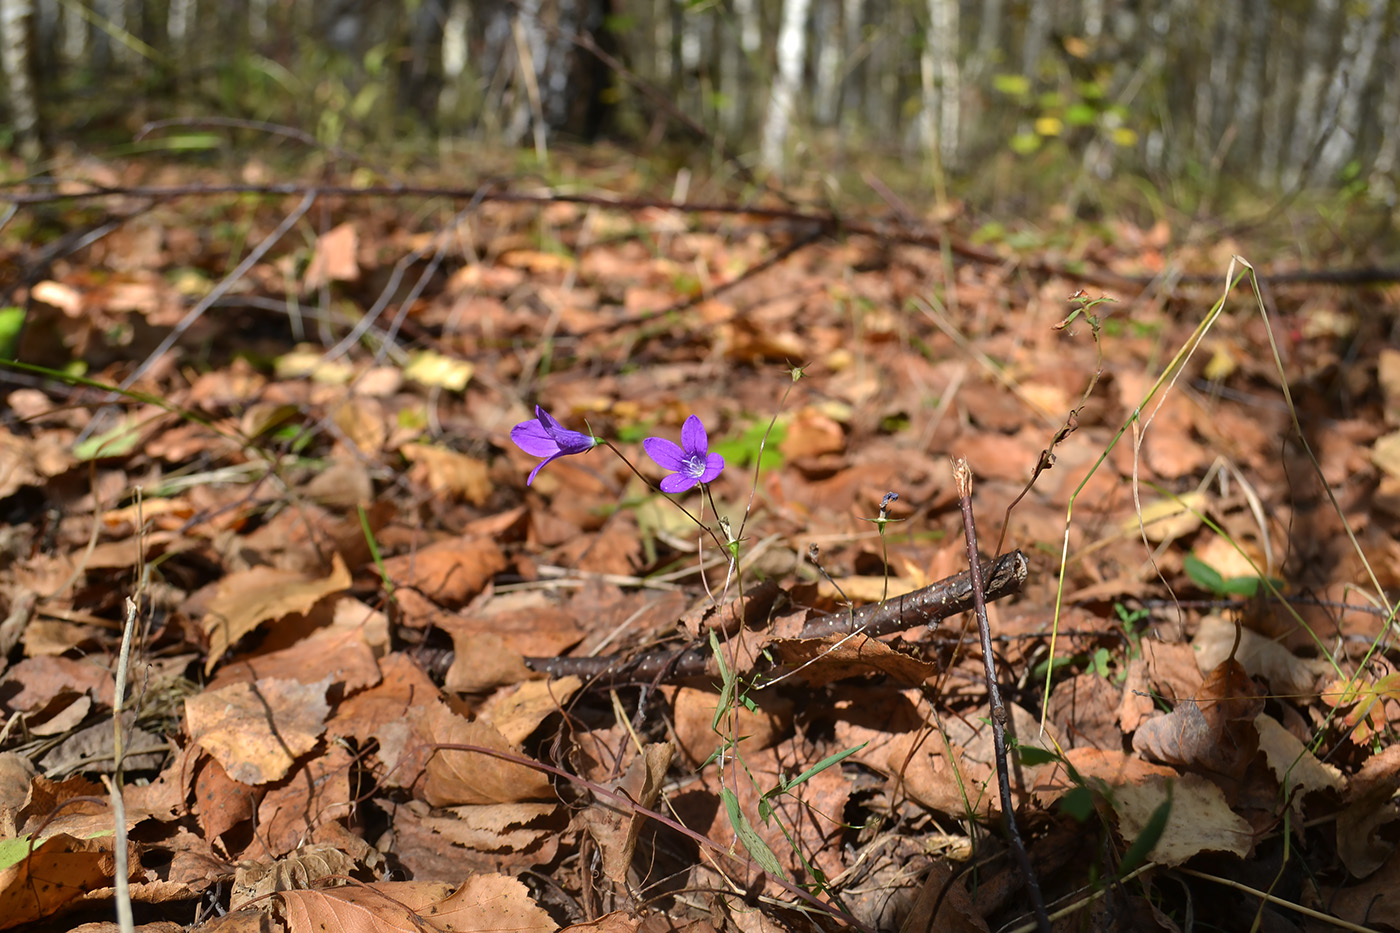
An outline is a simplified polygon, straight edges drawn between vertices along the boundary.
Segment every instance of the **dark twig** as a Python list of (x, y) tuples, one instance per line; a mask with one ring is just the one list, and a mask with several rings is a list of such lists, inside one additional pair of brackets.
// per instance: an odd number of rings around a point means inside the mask
[[(945, 619), (974, 607), (973, 575), (966, 571), (910, 593), (844, 612), (823, 615), (805, 623), (799, 637), (813, 639), (857, 630), (875, 638), (919, 625), (936, 626)], [(682, 649), (653, 650), (632, 659), (621, 656), (585, 658), (524, 658), (527, 667), (555, 676), (576, 675), (611, 682), (660, 679), (668, 681), (705, 675), (711, 652), (706, 647), (690, 647)], [(1020, 591), (1028, 575), (1028, 561), (1019, 549), (1002, 556), (986, 568), (985, 599), (996, 600)]]
[(1051, 933), (1051, 925), (1040, 888), (1015, 819), (1015, 806), (1011, 792), (1005, 733), (1007, 712), (999, 691), (985, 598), (971, 497), (971, 472), (965, 458), (958, 458), (954, 464), (954, 474), (963, 521), (969, 562), (974, 605), (981, 643), (992, 724), (996, 764), (1002, 809), (1010, 842), (1027, 887), (1039, 930), (1043, 933)]

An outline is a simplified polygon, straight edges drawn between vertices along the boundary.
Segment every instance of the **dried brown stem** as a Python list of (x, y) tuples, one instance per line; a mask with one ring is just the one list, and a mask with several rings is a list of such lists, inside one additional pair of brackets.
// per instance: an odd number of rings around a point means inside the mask
[(972, 486), (971, 471), (965, 458), (958, 458), (954, 463), (954, 474), (964, 526), (974, 604), (982, 650), (993, 732), (995, 757), (1001, 802), (1009, 840), (1029, 893), (1038, 928), (1043, 933), (1051, 933), (1051, 925), (1040, 888), (1015, 819), (1015, 805), (1011, 792), (1005, 730), (1008, 716), (999, 690), (986, 605), (971, 496)]

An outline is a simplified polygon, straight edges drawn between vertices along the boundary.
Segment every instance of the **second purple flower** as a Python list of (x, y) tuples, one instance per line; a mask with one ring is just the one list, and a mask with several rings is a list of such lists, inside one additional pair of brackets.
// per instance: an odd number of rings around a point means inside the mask
[(660, 490), (671, 494), (684, 492), (699, 484), (710, 483), (719, 476), (725, 466), (723, 457), (717, 453), (709, 453), (707, 431), (698, 416), (692, 414), (684, 422), (681, 433), (682, 444), (678, 446), (672, 441), (659, 437), (644, 438), (643, 447), (648, 456), (661, 467), (673, 473), (660, 480)]

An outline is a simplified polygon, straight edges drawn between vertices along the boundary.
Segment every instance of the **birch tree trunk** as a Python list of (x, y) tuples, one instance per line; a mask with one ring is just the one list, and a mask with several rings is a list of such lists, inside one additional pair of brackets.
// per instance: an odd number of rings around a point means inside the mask
[(13, 125), (20, 156), (27, 162), (37, 161), (42, 153), (40, 134), (37, 89), (34, 78), (31, 41), (31, 28), (35, 10), (33, 0), (1, 0), (0, 5), (0, 49), (7, 86), (10, 117)]
[(1332, 36), (1332, 24), (1337, 11), (1337, 0), (1316, 0), (1306, 31), (1302, 54), (1302, 80), (1298, 88), (1297, 104), (1293, 125), (1289, 134), (1291, 141), (1288, 151), (1288, 161), (1283, 173), (1283, 185), (1290, 188), (1297, 184), (1322, 130), (1321, 102), (1326, 78), (1328, 50)]
[(442, 41), (442, 56), (443, 84), (438, 101), (438, 118), (440, 122), (450, 124), (457, 117), (461, 104), (466, 77), (469, 51), (470, 9), (469, 0), (450, 0), (443, 26)]
[(959, 105), (960, 92), (958, 59), (958, 0), (928, 0), (929, 25), (921, 63), (921, 74), (923, 85), (923, 104), (921, 115), (925, 146), (941, 168), (955, 166), (959, 139)]
[(829, 126), (835, 123), (838, 114), (843, 35), (839, 27), (839, 0), (818, 0), (813, 15), (816, 51), (814, 56), (815, 62), (815, 81), (813, 111), (814, 120), (818, 125)]
[(777, 48), (777, 73), (772, 84), (768, 112), (765, 120), (760, 148), (760, 164), (769, 171), (780, 172), (783, 165), (786, 143), (794, 113), (797, 88), (801, 78), (805, 54), (805, 29), (810, 0), (783, 0), (783, 13)]
[(1327, 113), (1335, 115), (1335, 122), (1313, 169), (1312, 178), (1316, 183), (1332, 180), (1355, 152), (1363, 100), (1368, 92), (1378, 46), (1385, 29), (1383, 19), (1387, 6), (1386, 0), (1364, 0), (1348, 7), (1342, 46), (1327, 94), (1325, 108)]

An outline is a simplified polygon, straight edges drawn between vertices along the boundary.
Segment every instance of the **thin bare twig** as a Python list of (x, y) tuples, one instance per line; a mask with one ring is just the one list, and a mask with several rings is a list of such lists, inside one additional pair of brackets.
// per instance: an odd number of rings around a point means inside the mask
[(1002, 808), (1009, 840), (1029, 893), (1038, 928), (1043, 933), (1051, 933), (1051, 925), (1040, 888), (1015, 819), (1015, 805), (1011, 793), (1005, 731), (1008, 715), (999, 690), (986, 606), (971, 498), (971, 471), (965, 458), (957, 458), (953, 469), (964, 526), (974, 604), (980, 637), (992, 724), (996, 765)]

